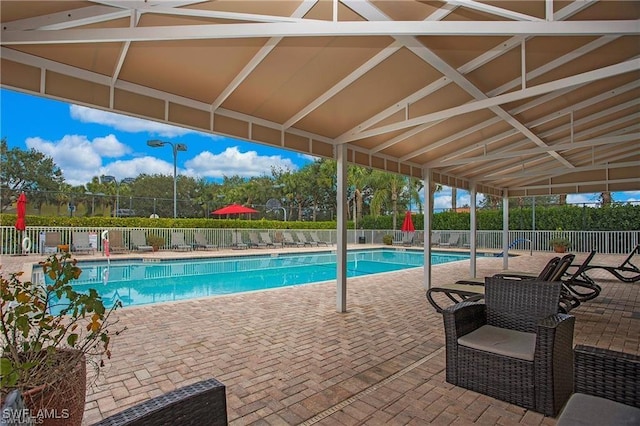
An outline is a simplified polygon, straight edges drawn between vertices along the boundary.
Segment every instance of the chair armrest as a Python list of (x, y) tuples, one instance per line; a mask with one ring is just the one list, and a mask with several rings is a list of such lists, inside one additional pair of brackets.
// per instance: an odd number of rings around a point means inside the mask
[(443, 310), (443, 317), (445, 333), (446, 363), (446, 381), (454, 385), (458, 385), (458, 357), (457, 353), (458, 349), (458, 338), (486, 324), (486, 306), (482, 304), (470, 302), (462, 302), (455, 305), (450, 306)]
[(640, 356), (611, 350), (581, 345), (577, 345), (574, 350), (575, 356), (575, 391), (611, 400), (635, 407), (640, 409), (640, 388), (638, 381), (640, 374)]
[(539, 411), (551, 416), (555, 416), (566, 402), (573, 391), (574, 384), (573, 369), (573, 338), (575, 322), (575, 317), (567, 314), (554, 314), (539, 321), (536, 328), (536, 348), (534, 358), (534, 366), (536, 374), (536, 399)]
[(566, 357), (565, 362), (568, 362), (568, 367), (571, 371), (573, 367), (573, 335), (575, 323), (575, 317), (567, 314), (556, 314), (547, 317), (539, 321), (537, 325), (536, 337), (536, 356), (554, 353), (554, 357), (558, 355), (559, 350), (563, 351), (562, 355)]
[(458, 338), (471, 332), (486, 324), (486, 307), (484, 304), (472, 302), (460, 302), (443, 310), (443, 317), (446, 335), (451, 335), (457, 341)]
[(143, 402), (98, 422), (93, 426), (140, 426), (163, 425), (214, 425), (227, 426), (226, 396), (225, 385), (214, 379), (210, 379), (186, 386)]

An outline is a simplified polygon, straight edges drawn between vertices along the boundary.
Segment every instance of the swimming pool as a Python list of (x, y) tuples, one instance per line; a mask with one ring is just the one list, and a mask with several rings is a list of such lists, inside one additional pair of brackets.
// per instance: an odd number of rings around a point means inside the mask
[[(108, 306), (118, 300), (125, 306), (130, 306), (189, 299), (202, 297), (268, 289), (327, 281), (336, 279), (336, 251), (319, 252), (292, 253), (167, 260), (148, 259), (144, 260), (119, 260), (108, 263), (104, 261), (86, 261), (77, 263), (83, 272), (73, 287), (78, 291), (86, 291), (90, 288), (95, 288)], [(347, 277), (354, 277), (424, 266), (424, 256), (422, 251), (387, 249), (367, 249), (347, 252)], [(436, 264), (468, 259), (469, 254), (432, 252), (432, 263)]]

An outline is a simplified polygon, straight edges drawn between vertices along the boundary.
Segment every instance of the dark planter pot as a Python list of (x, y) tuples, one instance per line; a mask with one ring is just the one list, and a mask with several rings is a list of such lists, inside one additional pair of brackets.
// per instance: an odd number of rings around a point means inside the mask
[[(86, 360), (83, 355), (71, 374), (65, 374), (64, 378), (53, 383), (44, 385), (25, 391), (23, 397), (31, 415), (34, 419), (35, 424), (50, 426), (81, 426), (86, 400), (86, 382), (87, 378), (86, 367)], [(67, 350), (59, 350), (56, 356), (67, 357), (74, 356), (73, 351)], [(65, 363), (64, 358), (60, 363)]]
[(558, 245), (554, 245), (554, 252), (559, 253), (566, 253), (567, 248), (566, 246)]

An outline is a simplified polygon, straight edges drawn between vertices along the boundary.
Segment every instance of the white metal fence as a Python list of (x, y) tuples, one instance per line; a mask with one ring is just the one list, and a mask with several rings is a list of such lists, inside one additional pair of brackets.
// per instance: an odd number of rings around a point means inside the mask
[[(571, 242), (570, 251), (583, 252), (595, 250), (599, 253), (616, 254), (626, 254), (640, 242), (640, 231), (527, 231), (511, 230), (508, 235), (512, 250), (552, 251), (549, 240), (558, 235), (568, 238)], [(282, 232), (290, 232), (295, 237), (297, 232), (303, 232), (310, 241), (309, 233), (314, 232), (321, 240), (336, 244), (336, 230), (285, 230), (197, 228), (144, 228), (145, 234), (154, 234), (162, 237), (165, 243), (160, 249), (170, 249), (171, 232), (183, 232), (186, 244), (195, 244), (195, 233), (199, 232), (205, 235), (208, 242), (224, 248), (232, 246), (234, 240), (250, 242), (249, 233), (268, 232), (272, 241), (282, 241)], [(23, 233), (16, 231), (13, 226), (1, 226), (0, 231), (0, 255), (11, 255), (21, 253), (23, 240), (27, 236), (31, 244), (30, 252), (44, 253), (44, 236), (46, 232), (59, 232), (62, 245), (73, 245), (73, 232), (90, 232), (97, 251), (103, 251), (101, 236), (103, 228), (80, 227), (76, 228), (60, 227), (30, 227)], [(348, 230), (347, 235), (347, 243), (364, 244), (382, 244), (384, 235), (391, 235), (393, 240), (398, 241), (406, 240), (409, 235), (397, 230)], [(481, 250), (502, 250), (502, 231), (476, 231), (476, 247)], [(434, 236), (438, 234), (441, 242), (449, 242), (452, 235), (458, 235), (458, 240), (454, 247), (469, 248), (469, 231), (445, 230), (433, 230)], [(112, 230), (122, 230), (125, 248), (134, 249), (130, 235), (131, 230), (141, 228), (108, 228)], [(422, 246), (425, 234), (421, 231), (416, 231), (413, 235), (411, 241), (414, 246)]]

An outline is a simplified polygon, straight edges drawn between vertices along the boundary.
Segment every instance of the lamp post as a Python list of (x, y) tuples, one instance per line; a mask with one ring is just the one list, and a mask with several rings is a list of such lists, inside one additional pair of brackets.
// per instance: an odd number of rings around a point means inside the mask
[(187, 145), (180, 143), (174, 143), (166, 141), (154, 140), (148, 140), (147, 145), (154, 148), (161, 147), (165, 145), (169, 145), (172, 147), (173, 155), (173, 167), (174, 165), (173, 180), (174, 186), (173, 190), (174, 218), (178, 217), (177, 216), (177, 155), (178, 151), (187, 151)]

